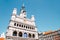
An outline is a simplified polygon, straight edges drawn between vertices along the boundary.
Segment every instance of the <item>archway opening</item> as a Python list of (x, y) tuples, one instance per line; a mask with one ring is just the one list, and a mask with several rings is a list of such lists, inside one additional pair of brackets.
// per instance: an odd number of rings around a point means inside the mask
[(28, 34), (29, 38), (31, 38), (31, 34), (30, 33)]
[(35, 38), (35, 34), (31, 35), (34, 37), (32, 38)]
[(13, 36), (17, 36), (17, 31), (14, 31), (13, 34)]
[(24, 33), (24, 38), (27, 38), (27, 33)]
[(22, 32), (19, 32), (19, 37), (22, 37)]

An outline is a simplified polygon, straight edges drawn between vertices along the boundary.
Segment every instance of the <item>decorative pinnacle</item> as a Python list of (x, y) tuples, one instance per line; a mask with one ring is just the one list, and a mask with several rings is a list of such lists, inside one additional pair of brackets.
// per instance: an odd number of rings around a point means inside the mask
[(25, 9), (24, 3), (22, 6), (22, 9)]
[(24, 2), (23, 5), (21, 6), (24, 6)]
[(34, 21), (35, 21), (34, 15), (32, 15), (31, 20)]
[(17, 12), (17, 8), (14, 8), (13, 13), (14, 14), (18, 13)]
[(23, 4), (21, 9), (21, 13), (22, 11), (23, 13), (26, 12), (24, 4)]

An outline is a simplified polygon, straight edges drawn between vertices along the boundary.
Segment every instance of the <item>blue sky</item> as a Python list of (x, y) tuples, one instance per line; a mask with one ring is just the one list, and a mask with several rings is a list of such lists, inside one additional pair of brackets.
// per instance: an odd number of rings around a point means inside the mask
[(37, 27), (39, 32), (42, 32), (50, 30), (56, 30), (60, 28), (60, 0), (0, 0), (0, 35), (2, 32), (6, 32), (9, 22), (10, 19), (12, 14), (13, 9), (16, 8), (18, 9), (18, 14), (17, 12), (18, 16), (20, 14), (20, 10), (23, 3), (24, 3), (26, 11), (27, 11), (28, 18), (30, 18), (32, 14), (33, 16), (34, 14), (35, 18)]

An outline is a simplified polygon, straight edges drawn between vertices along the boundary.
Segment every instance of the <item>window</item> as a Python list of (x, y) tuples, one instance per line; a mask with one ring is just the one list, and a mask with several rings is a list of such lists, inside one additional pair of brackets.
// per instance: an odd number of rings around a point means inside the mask
[(28, 28), (29, 30), (29, 27)]
[(24, 27), (25, 29), (25, 24)]
[(18, 26), (21, 27), (21, 25)]
[(35, 37), (34, 33), (33, 35), (32, 35), (34, 39)]
[(15, 30), (13, 33), (13, 36), (17, 36), (17, 32)]
[(22, 32), (19, 32), (19, 36), (22, 37)]
[(26, 18), (25, 16), (24, 18)]
[(31, 38), (31, 34), (30, 33), (28, 34), (29, 38)]
[(32, 27), (32, 29), (33, 29), (33, 28)]
[(27, 29), (27, 26), (26, 27)]
[(14, 26), (16, 26), (16, 23), (14, 23)]
[(17, 25), (18, 27), (18, 24)]
[(23, 28), (23, 25), (22, 26)]
[(30, 30), (30, 27), (29, 28)]
[(30, 28), (31, 30), (31, 27)]
[(24, 33), (24, 38), (27, 38), (27, 33)]

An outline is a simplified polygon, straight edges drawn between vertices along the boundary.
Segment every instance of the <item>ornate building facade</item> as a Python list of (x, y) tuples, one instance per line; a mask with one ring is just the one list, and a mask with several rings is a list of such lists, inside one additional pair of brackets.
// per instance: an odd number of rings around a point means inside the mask
[(20, 11), (20, 15), (17, 15), (17, 9), (15, 7), (12, 13), (12, 15), (7, 29), (6, 36), (6, 40), (38, 40), (38, 35), (37, 28), (35, 24), (35, 19), (33, 15), (32, 14), (31, 19), (28, 19), (26, 13), (25, 6), (23, 5)]

